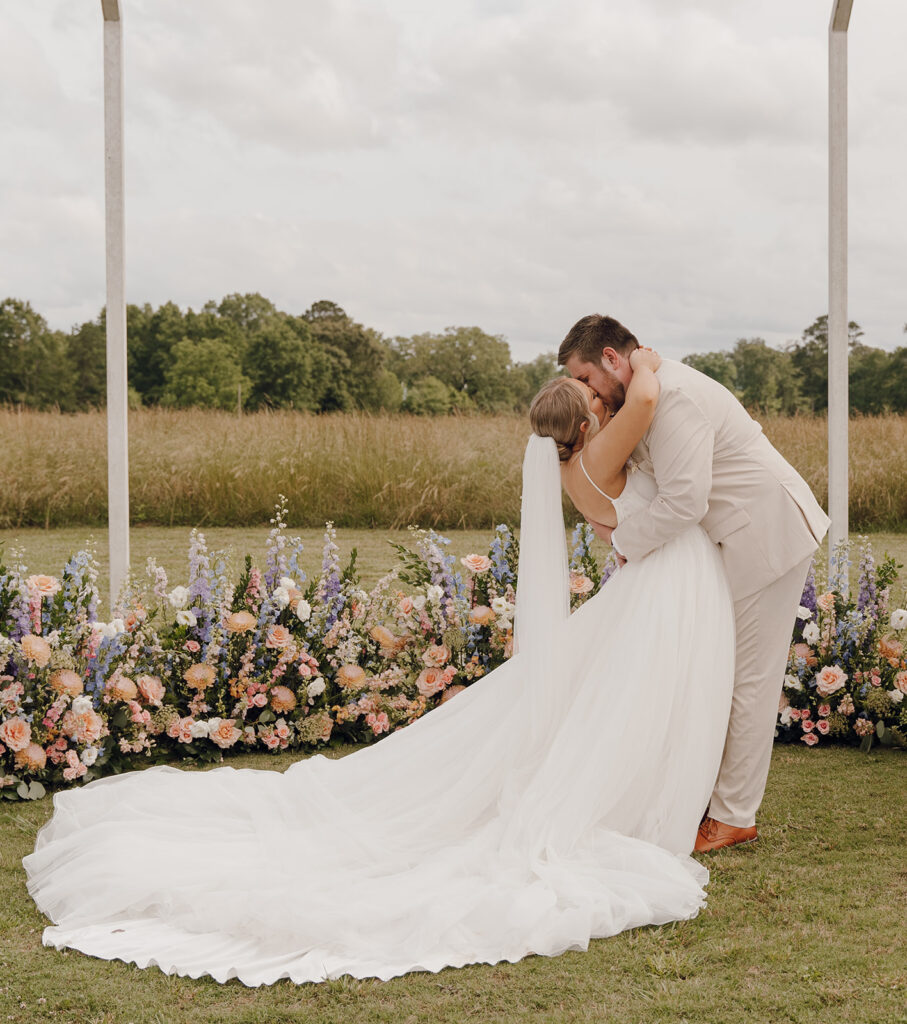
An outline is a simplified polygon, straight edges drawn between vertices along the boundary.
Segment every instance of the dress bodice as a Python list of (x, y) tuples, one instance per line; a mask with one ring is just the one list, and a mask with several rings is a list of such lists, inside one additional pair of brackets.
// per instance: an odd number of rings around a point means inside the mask
[(647, 508), (656, 495), (658, 490), (656, 481), (651, 475), (638, 469), (632, 462), (628, 467), (627, 481), (621, 494), (612, 500), (619, 524), (640, 510)]

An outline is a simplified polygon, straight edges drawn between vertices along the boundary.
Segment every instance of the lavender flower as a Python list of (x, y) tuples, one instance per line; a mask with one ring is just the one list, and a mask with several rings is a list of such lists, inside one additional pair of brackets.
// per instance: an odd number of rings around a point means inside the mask
[(866, 615), (874, 619), (878, 619), (878, 598), (876, 586), (876, 569), (871, 546), (867, 538), (863, 538), (860, 552), (859, 573), (859, 592), (857, 602), (857, 608)]
[(513, 536), (507, 524), (500, 524), (495, 527), (495, 536), (490, 549), (490, 555), (492, 562), (491, 573), (495, 580), (503, 587), (515, 585), (516, 581), (515, 575), (511, 568), (509, 557), (513, 542)]

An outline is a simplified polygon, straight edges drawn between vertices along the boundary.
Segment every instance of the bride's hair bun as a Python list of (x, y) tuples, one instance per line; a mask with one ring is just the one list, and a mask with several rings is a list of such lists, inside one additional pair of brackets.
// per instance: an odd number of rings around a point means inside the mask
[(590, 439), (599, 430), (599, 422), (590, 409), (584, 390), (574, 385), (568, 377), (558, 377), (545, 384), (535, 396), (530, 406), (529, 417), (533, 431), (540, 436), (552, 437), (556, 443), (559, 460), (564, 463), (570, 459), (581, 436), (581, 426), (583, 422), (589, 423), (586, 439)]

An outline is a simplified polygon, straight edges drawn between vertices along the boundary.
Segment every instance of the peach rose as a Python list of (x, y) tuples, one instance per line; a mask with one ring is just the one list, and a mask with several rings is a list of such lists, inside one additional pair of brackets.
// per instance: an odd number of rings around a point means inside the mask
[(51, 651), (50, 645), (43, 637), (30, 634), (26, 634), (21, 639), (20, 643), (22, 652), (26, 659), (40, 668), (45, 667), (50, 659)]
[(20, 718), (11, 718), (0, 724), (0, 739), (13, 753), (25, 750), (31, 742), (31, 729), (29, 723)]
[(454, 696), (466, 689), (466, 687), (461, 684), (454, 684), (446, 689), (441, 696), (441, 703), (446, 702)]
[(47, 758), (45, 751), (38, 743), (29, 743), (29, 745), (15, 754), (14, 761), (17, 768), (23, 768), (29, 771), (34, 772), (40, 771), (45, 767)]
[(52, 596), (61, 590), (61, 584), (55, 577), (44, 575), (32, 575), (25, 581), (28, 589), (34, 594), (40, 595), (42, 598)]
[(143, 675), (137, 678), (137, 685), (144, 701), (155, 706), (161, 706), (165, 692), (164, 685), (158, 677), (149, 675)]
[(257, 623), (257, 618), (248, 611), (243, 610), (232, 613), (225, 621), (225, 627), (227, 631), (236, 634), (248, 632), (254, 629)]
[(901, 671), (896, 674), (893, 681), (895, 688), (905, 694), (907, 694), (907, 670)]
[(590, 592), (593, 588), (593, 583), (588, 577), (581, 573), (577, 573), (571, 572), (570, 577), (570, 591), (574, 594), (585, 594)]
[(422, 657), (423, 663), (428, 667), (432, 667), (439, 668), (445, 665), (450, 659), (451, 653), (448, 647), (443, 644), (430, 646), (424, 653)]
[(88, 709), (78, 712), (70, 709), (63, 716), (60, 724), (62, 733), (79, 744), (94, 744), (100, 739), (104, 728), (104, 722), (100, 715), (92, 709)]
[(111, 699), (122, 701), (131, 701), (135, 700), (138, 694), (138, 689), (132, 679), (124, 675), (114, 675), (107, 683), (105, 687), (105, 692)]
[(816, 689), (819, 694), (824, 697), (828, 697), (844, 687), (848, 677), (840, 667), (832, 665), (824, 668), (816, 675)]
[(288, 629), (281, 625), (273, 625), (268, 632), (266, 640), (266, 647), (271, 649), (282, 650), (288, 647), (292, 641), (292, 637)]
[(402, 596), (398, 602), (398, 610), (402, 615), (407, 616), (413, 612), (414, 606), (412, 599), (408, 596)]
[(189, 687), (198, 691), (203, 691), (209, 687), (215, 682), (216, 672), (213, 666), (202, 663), (191, 665), (183, 674), (183, 678)]
[(279, 684), (271, 689), (271, 698), (270, 703), (273, 710), (279, 713), (291, 711), (297, 706), (297, 700), (296, 696), (290, 688)]
[(242, 736), (242, 732), (236, 727), (234, 719), (212, 719), (208, 722), (210, 729), (208, 738), (222, 749), (227, 749), (236, 743)]
[(807, 643), (797, 643), (793, 645), (794, 652), (796, 657), (804, 660), (808, 667), (815, 667), (818, 663), (818, 659), (813, 652), (812, 648)]
[(424, 697), (429, 697), (437, 693), (443, 689), (445, 684), (443, 673), (435, 668), (425, 668), (416, 679), (416, 686), (420, 694)]
[(879, 640), (879, 651), (882, 657), (886, 659), (892, 667), (897, 667), (903, 654), (903, 646), (901, 642), (886, 636)]
[(347, 664), (342, 666), (337, 670), (336, 679), (338, 684), (343, 688), (353, 689), (362, 687), (366, 679), (366, 673), (359, 665)]
[(495, 614), (490, 607), (483, 605), (476, 605), (469, 611), (469, 619), (471, 623), (482, 626), (490, 625), (495, 619)]
[(84, 686), (82, 678), (76, 672), (65, 669), (61, 669), (54, 672), (49, 679), (49, 685), (53, 691), (62, 694), (66, 694), (73, 697), (77, 696), (83, 692)]
[(475, 554), (469, 554), (460, 560), (462, 565), (467, 568), (470, 572), (476, 575), (482, 574), (488, 571), (492, 565), (491, 559), (486, 556)]

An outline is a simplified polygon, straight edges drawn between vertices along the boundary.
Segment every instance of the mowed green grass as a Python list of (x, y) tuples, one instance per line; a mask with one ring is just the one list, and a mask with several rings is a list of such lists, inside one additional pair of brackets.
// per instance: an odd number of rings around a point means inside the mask
[[(99, 583), (102, 599), (107, 599), (109, 565), (107, 530), (84, 527), (71, 527), (50, 530), (32, 529), (0, 530), (0, 544), (8, 556), (15, 547), (22, 550), (25, 563), (32, 572), (58, 574), (69, 556), (90, 542), (94, 544), (101, 572)], [(148, 558), (152, 557), (167, 570), (173, 584), (186, 581), (189, 531), (186, 527), (145, 527), (134, 527), (131, 532), (132, 571), (142, 575)], [(412, 538), (408, 530), (354, 529), (337, 529), (337, 540), (344, 563), (355, 547), (358, 553), (357, 563), (364, 585), (370, 586), (396, 564), (396, 554), (390, 542), (412, 545)], [(214, 527), (203, 530), (210, 550), (220, 549), (228, 552), (228, 564), (237, 571), (246, 552), (251, 554), (257, 565), (264, 565), (268, 527)], [(473, 552), (486, 553), (493, 537), (492, 529), (440, 531), (450, 540), (449, 551), (458, 558)], [(323, 532), (315, 529), (289, 529), (289, 534), (301, 536), (304, 546), (303, 565), (309, 579), (321, 569)], [(888, 553), (907, 566), (907, 533), (875, 533), (868, 535), (877, 559)], [(853, 555), (852, 574), (856, 574), (860, 537), (852, 533)], [(601, 562), (610, 549), (596, 541), (594, 548)]]
[[(318, 985), (295, 986), (287, 981), (261, 989), (176, 977), (41, 946), (42, 918), (27, 895), (21, 858), (32, 849), (37, 831), (51, 814), (50, 800), (28, 805), (0, 803), (0, 1022), (67, 1024), (343, 1024), (365, 1022), (456, 1024), (572, 1024), (578, 1022), (750, 1024), (781, 1021), (799, 1024), (884, 1024), (907, 1021), (907, 961), (904, 954), (904, 922), (907, 915), (907, 858), (904, 849), (907, 791), (903, 753), (881, 749), (866, 756), (851, 748), (777, 747), (774, 756), (756, 844), (705, 858), (712, 870), (708, 907), (693, 921), (626, 933), (554, 959), (535, 957), (516, 963), (411, 975), (385, 982), (342, 979)], [(246, 755), (230, 764), (279, 770), (292, 763), (292, 756)], [(204, 865), (186, 864), (187, 873), (204, 873)]]

